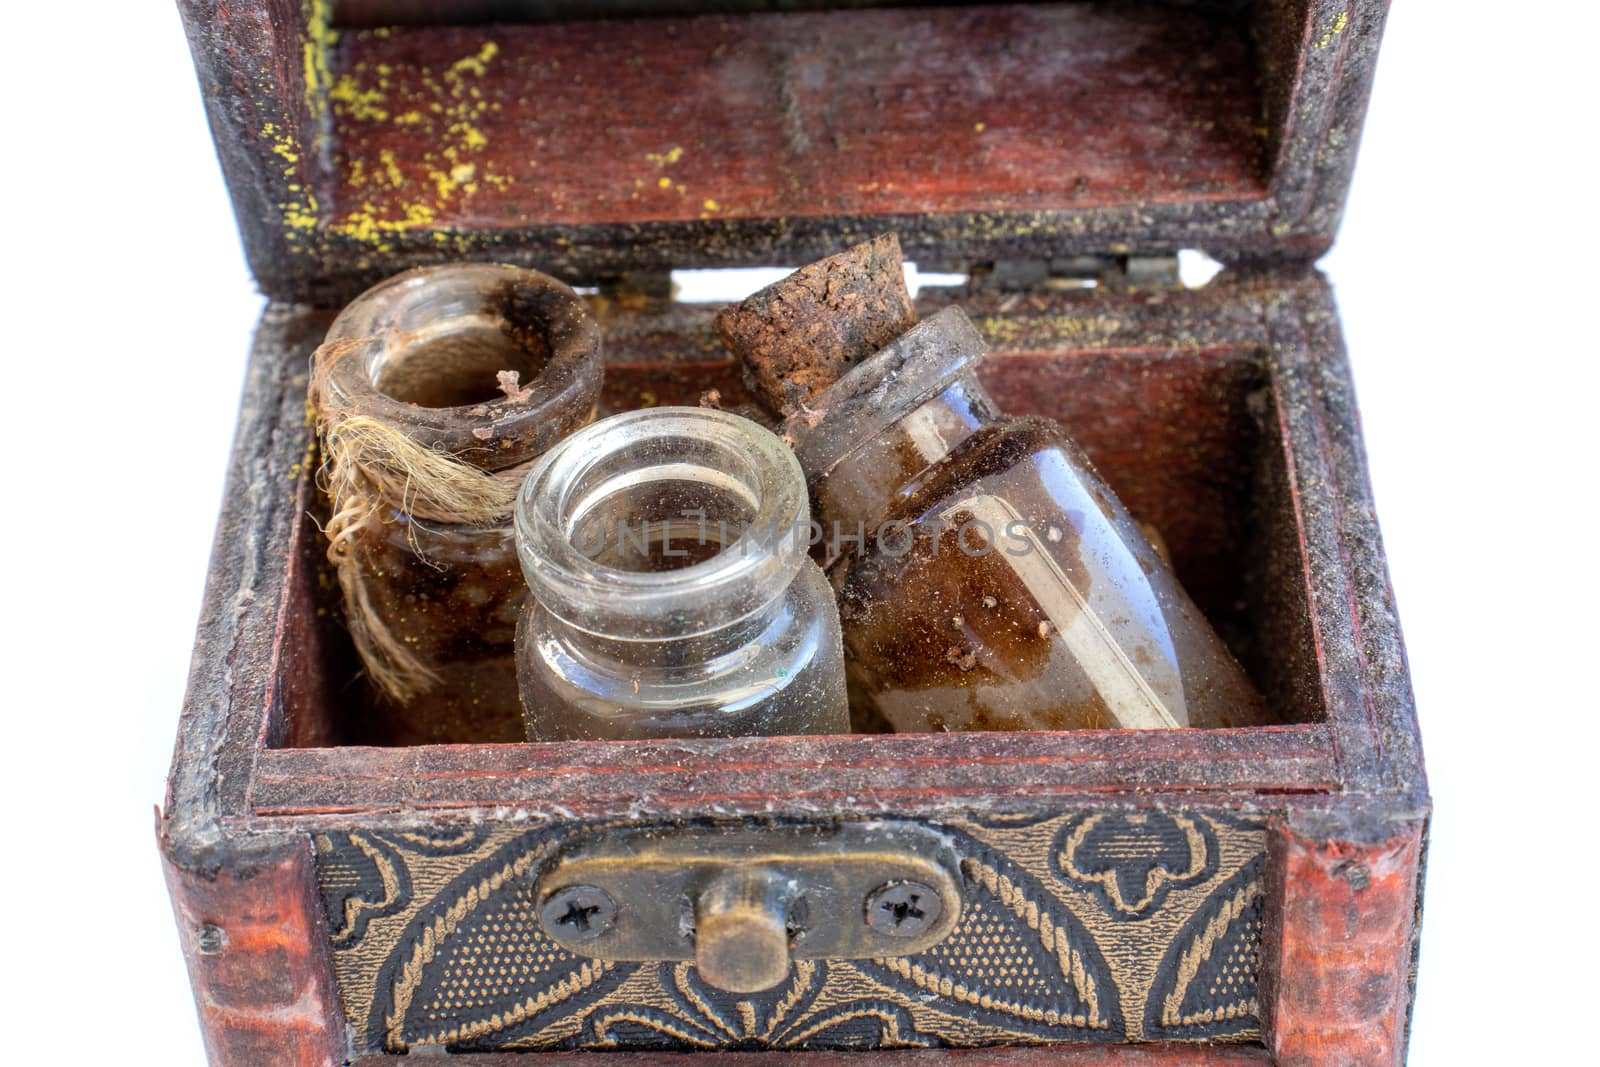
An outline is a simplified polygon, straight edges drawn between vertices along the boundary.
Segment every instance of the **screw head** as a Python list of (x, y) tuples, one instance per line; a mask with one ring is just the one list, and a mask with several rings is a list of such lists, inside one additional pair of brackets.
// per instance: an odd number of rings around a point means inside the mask
[(926, 884), (914, 881), (905, 880), (886, 883), (871, 892), (865, 900), (865, 920), (872, 929), (887, 936), (905, 938), (920, 936), (936, 923), (943, 911), (943, 902), (938, 892)]
[(606, 933), (614, 926), (617, 912), (615, 901), (602, 888), (586, 885), (573, 885), (557, 889), (546, 896), (540, 908), (540, 919), (547, 933), (556, 940), (567, 942), (583, 942), (595, 939)]
[(204, 923), (199, 928), (196, 939), (196, 950), (201, 955), (217, 955), (221, 953), (226, 943), (226, 936), (222, 928), (212, 923)]

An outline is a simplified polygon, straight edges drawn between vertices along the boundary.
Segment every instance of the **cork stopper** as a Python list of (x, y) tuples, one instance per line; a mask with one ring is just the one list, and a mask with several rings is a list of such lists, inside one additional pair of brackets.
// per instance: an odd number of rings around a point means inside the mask
[(811, 399), (843, 376), (852, 366), (888, 344), (918, 321), (905, 283), (902, 254), (896, 234), (884, 234), (806, 266), (721, 312), (713, 324), (722, 343), (742, 361), (752, 394), (774, 415), (784, 419), (805, 408)]

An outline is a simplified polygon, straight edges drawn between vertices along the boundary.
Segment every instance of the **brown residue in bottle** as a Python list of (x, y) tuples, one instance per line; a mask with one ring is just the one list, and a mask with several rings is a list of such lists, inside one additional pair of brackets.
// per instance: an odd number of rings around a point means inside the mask
[[(1062, 447), (1066, 438), (1057, 423), (1043, 417), (1018, 417), (1002, 419), (975, 431), (939, 462), (926, 466), (916, 477), (907, 479), (898, 494), (888, 519), (905, 520), (924, 513), (939, 501), (961, 493), (964, 487), (1012, 469), (1039, 452)], [(1050, 540), (1057, 541), (1061, 535), (1046, 532)]]
[(524, 380), (529, 380), (540, 372), (549, 360), (552, 324), (561, 318), (555, 312), (561, 296), (557, 293), (508, 281), (492, 290), (486, 301), (485, 312), (500, 319), (502, 332), (535, 362), (523, 375)]
[[(909, 534), (910, 550), (896, 557), (874, 546), (837, 564), (839, 599), (849, 657), (882, 685), (908, 689), (999, 683), (1038, 676), (1050, 656), (1050, 641), (1039, 639), (1039, 609), (1002, 556), (967, 557), (957, 545), (958, 529), (921, 529)], [(986, 596), (1004, 606), (985, 612), (981, 607)]]
[[(1053, 634), (1063, 619), (1052, 620), (1036, 601), (1007, 551), (1036, 550), (1046, 531), (1029, 527), (1032, 545), (965, 509), (945, 510), (956, 493), (1028, 460), (1036, 450), (1054, 445), (1059, 433), (1048, 420), (1016, 419), (979, 431), (906, 487), (906, 494), (880, 533), (839, 561), (834, 570), (849, 657), (881, 685), (905, 690), (1025, 682), (1040, 676), (1054, 651)], [(1051, 557), (1071, 581), (1081, 587), (1087, 584), (1087, 570), (1076, 556), (1077, 543), (1073, 530), (1057, 527), (1060, 540), (1051, 546)]]
[(330, 512), (324, 527), (341, 588), (346, 624), (383, 711), (374, 738), (391, 744), (514, 740), (522, 736), (513, 657), (515, 626), (527, 590), (516, 557), (509, 512), (524, 470), (548, 445), (591, 418), (603, 369), (599, 331), (582, 300), (560, 281), (538, 273), (495, 264), (454, 264), (406, 272), (362, 294), (337, 317), (315, 359), (309, 395), (327, 461), (320, 475)]

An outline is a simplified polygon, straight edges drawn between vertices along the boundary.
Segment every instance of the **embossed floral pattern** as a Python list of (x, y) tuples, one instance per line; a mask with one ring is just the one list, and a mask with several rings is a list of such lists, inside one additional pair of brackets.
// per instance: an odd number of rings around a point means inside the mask
[(433, 835), (359, 832), (318, 836), (319, 873), (344, 1005), (364, 1048), (394, 1051), (433, 1045), (456, 1050), (590, 1048), (688, 1049), (859, 1048), (1259, 1037), (1255, 993), (1264, 839), (1259, 823), (1225, 813), (1094, 810), (1040, 818), (964, 821), (944, 826), (956, 843), (964, 878), (962, 916), (949, 938), (921, 955), (894, 959), (799, 961), (784, 984), (761, 995), (732, 995), (702, 983), (692, 963), (608, 963), (574, 955), (545, 936), (534, 914), (532, 888), (539, 866), (569, 837), (604, 827), (535, 830), (488, 826)]

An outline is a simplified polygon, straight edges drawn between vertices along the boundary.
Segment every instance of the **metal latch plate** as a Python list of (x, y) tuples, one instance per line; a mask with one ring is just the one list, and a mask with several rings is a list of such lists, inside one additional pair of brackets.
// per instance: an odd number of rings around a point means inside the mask
[(920, 954), (948, 936), (961, 914), (959, 867), (946, 838), (923, 824), (886, 820), (807, 827), (670, 828), (611, 831), (563, 850), (543, 872), (537, 886), (541, 920), (548, 935), (574, 953), (614, 961), (696, 960), (707, 981), (738, 992), (754, 992), (782, 981), (793, 958), (879, 958)]

